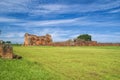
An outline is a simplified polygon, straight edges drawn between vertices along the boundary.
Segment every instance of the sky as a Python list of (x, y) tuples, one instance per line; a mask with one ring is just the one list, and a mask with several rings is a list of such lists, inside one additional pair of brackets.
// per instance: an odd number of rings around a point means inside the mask
[(73, 39), (77, 37), (78, 35), (83, 34), (89, 34), (92, 36), (92, 40), (94, 41), (103, 42), (111, 42), (115, 43), (120, 42), (120, 0), (0, 0), (0, 30), (2, 31), (0, 36), (0, 40), (10, 41), (13, 43), (23, 43), (24, 41), (24, 34), (26, 33), (35, 34), (40, 36), (42, 35), (51, 34), (53, 39), (53, 41), (65, 41), (69, 39)]

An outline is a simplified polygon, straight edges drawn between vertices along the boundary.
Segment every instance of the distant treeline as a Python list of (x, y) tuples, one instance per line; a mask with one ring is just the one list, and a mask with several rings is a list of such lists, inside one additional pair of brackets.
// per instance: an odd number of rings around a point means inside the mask
[(10, 45), (14, 46), (22, 46), (22, 44), (16, 43)]

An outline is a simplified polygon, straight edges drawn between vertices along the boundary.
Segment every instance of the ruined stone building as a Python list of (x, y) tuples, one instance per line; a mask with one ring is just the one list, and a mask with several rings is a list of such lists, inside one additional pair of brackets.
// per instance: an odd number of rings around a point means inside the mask
[(13, 51), (13, 46), (12, 48), (11, 44), (7, 44), (2, 42), (4, 41), (0, 40), (0, 56), (1, 58), (14, 59), (21, 59), (22, 57), (14, 54)]
[(51, 46), (120, 46), (120, 43), (99, 43), (96, 41), (87, 41), (78, 39), (70, 40), (59, 42), (52, 42), (52, 38), (51, 35), (47, 34), (44, 36), (38, 36), (26, 33), (24, 37), (24, 46), (37, 46), (35, 45), (39, 46), (37, 45)]
[(24, 36), (24, 46), (28, 46), (37, 45), (51, 45), (52, 43), (52, 39), (51, 35), (47, 34), (44, 36), (39, 36), (26, 33)]
[(1, 40), (0, 42), (0, 57), (4, 58), (8, 58), (12, 59), (13, 57), (13, 50), (12, 46), (11, 46), (7, 44), (3, 44)]

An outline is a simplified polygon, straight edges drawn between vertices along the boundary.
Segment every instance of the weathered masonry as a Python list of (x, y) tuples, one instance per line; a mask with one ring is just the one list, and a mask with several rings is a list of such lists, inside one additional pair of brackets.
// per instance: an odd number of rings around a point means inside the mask
[(44, 36), (39, 36), (26, 33), (24, 37), (24, 46), (28, 46), (37, 45), (51, 45), (52, 44), (52, 40), (51, 35), (47, 34)]

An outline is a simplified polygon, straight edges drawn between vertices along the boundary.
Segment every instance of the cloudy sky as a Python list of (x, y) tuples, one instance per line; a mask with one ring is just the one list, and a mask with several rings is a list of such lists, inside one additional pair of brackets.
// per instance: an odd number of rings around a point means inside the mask
[(48, 33), (52, 35), (54, 41), (62, 41), (74, 38), (78, 36), (80, 34), (87, 34), (85, 33), (92, 35), (92, 39), (97, 41), (100, 42), (120, 42), (120, 0), (0, 0), (0, 29), (2, 32), (1, 31), (0, 39), (7, 41), (11, 41), (14, 43), (22, 43), (24, 40), (24, 35), (26, 32), (29, 33), (39, 35), (44, 35)]

